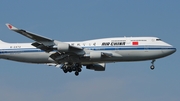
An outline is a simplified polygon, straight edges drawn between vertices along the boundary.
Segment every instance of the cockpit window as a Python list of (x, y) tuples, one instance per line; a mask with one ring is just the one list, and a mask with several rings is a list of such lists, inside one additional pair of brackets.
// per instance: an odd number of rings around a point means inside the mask
[(156, 39), (156, 41), (161, 41), (161, 39)]

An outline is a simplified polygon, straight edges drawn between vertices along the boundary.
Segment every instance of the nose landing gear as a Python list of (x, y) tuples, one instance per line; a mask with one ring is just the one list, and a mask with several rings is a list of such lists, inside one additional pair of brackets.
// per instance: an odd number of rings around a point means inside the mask
[(151, 70), (154, 70), (155, 68), (154, 64), (155, 60), (152, 60), (151, 64), (152, 64), (150, 67)]

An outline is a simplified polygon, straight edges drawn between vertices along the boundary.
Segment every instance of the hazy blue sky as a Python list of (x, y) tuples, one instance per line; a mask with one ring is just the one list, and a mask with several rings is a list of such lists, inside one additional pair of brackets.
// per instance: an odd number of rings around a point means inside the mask
[[(14, 32), (10, 31), (6, 28), (5, 23), (10, 23), (16, 26), (41, 35), (62, 41), (80, 41), (97, 38), (127, 36), (155, 36), (160, 38), (179, 49), (180, 29), (180, 0), (63, 0), (65, 1), (57, 0), (0, 0), (0, 39), (9, 42), (32, 42), (31, 40)], [(180, 54), (178, 50), (176, 53), (168, 57), (156, 61), (155, 63), (156, 69), (153, 71), (149, 69), (151, 61), (120, 63), (114, 63), (108, 64), (105, 72), (96, 72), (84, 69), (77, 78), (73, 73), (64, 74), (61, 69), (44, 65), (19, 63), (0, 59), (0, 101), (81, 101), (180, 101), (180, 62), (179, 58)]]

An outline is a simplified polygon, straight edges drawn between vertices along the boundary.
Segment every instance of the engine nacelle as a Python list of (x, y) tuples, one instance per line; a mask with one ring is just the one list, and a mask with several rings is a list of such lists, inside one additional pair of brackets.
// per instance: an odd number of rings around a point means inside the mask
[(105, 71), (106, 64), (104, 63), (99, 63), (97, 64), (91, 64), (86, 66), (87, 69), (90, 69), (96, 71)]
[(57, 45), (57, 50), (60, 52), (67, 52), (69, 49), (69, 44), (65, 43), (63, 43), (59, 42)]
[(93, 51), (91, 52), (90, 53), (90, 59), (100, 59), (102, 57), (102, 53), (98, 51)]

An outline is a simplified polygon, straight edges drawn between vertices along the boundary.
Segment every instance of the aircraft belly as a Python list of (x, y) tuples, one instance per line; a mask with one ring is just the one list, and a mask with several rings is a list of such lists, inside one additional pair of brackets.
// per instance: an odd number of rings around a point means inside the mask
[[(164, 55), (162, 51), (163, 50), (147, 50), (149, 51), (145, 50), (115, 50), (117, 51), (112, 51), (110, 52), (114, 55), (112, 57), (102, 58), (94, 60), (92, 59), (82, 59), (81, 61), (85, 63), (92, 62), (119, 62), (123, 61), (121, 62), (126, 61), (135, 61), (150, 60), (159, 58), (164, 57)], [(110, 51), (106, 51), (107, 53)]]
[(123, 61), (134, 61), (149, 60), (163, 57), (164, 55), (161, 50), (147, 50), (149, 51), (145, 50), (131, 50), (133, 51), (130, 50), (125, 52), (124, 52), (122, 56), (123, 56)]

